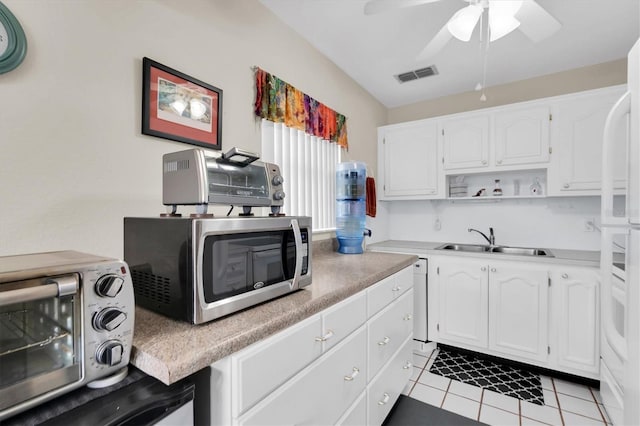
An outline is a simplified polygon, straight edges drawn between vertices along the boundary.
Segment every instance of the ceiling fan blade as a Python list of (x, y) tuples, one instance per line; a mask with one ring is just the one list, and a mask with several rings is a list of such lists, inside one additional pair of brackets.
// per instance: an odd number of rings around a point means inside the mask
[(536, 43), (550, 36), (556, 32), (561, 28), (561, 23), (558, 21), (534, 0), (524, 0), (521, 7), (514, 17), (521, 23), (518, 29), (522, 32), (535, 43)]
[(376, 14), (390, 10), (421, 5), (436, 2), (441, 0), (371, 0), (366, 3), (364, 7), (364, 11), (365, 15), (369, 15)]
[(419, 61), (430, 59), (443, 49), (445, 45), (449, 42), (452, 36), (447, 27), (446, 23), (418, 55), (415, 59)]

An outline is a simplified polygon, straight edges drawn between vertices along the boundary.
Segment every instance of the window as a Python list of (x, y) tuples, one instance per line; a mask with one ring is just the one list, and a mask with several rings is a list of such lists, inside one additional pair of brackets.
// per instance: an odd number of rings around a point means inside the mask
[(262, 160), (274, 163), (278, 165), (284, 180), (283, 184), (285, 193), (283, 212), (291, 216), (311, 216), (313, 220), (313, 231), (324, 231), (335, 230), (335, 206), (336, 202), (335, 187), (335, 180), (336, 166), (341, 160), (341, 148), (338, 144), (307, 134), (303, 131), (290, 128), (281, 123), (276, 123), (263, 119), (261, 123), (262, 137)]

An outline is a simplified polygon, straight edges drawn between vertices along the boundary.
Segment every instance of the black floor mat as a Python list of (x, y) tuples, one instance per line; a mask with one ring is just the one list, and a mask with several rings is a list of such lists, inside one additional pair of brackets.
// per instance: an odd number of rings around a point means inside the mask
[(398, 400), (389, 414), (383, 423), (383, 426), (476, 426), (485, 424), (477, 421), (445, 410), (422, 402), (413, 398), (401, 394)]
[(539, 375), (519, 368), (485, 359), (466, 353), (459, 353), (447, 348), (441, 347), (433, 364), (429, 371), (445, 377), (496, 392), (525, 401), (544, 406), (544, 398)]

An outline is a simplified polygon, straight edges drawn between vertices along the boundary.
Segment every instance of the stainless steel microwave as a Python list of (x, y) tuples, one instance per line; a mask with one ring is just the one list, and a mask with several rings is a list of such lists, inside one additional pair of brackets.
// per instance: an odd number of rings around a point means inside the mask
[(210, 321), (297, 290), (311, 283), (311, 217), (279, 217), (199, 218), (164, 217), (156, 218), (124, 218), (124, 258), (130, 267), (136, 301), (138, 305), (170, 317), (198, 324)]

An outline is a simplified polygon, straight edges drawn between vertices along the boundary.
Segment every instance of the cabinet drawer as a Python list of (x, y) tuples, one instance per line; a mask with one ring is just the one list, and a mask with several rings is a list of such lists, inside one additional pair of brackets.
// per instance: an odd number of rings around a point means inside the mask
[(343, 416), (337, 423), (337, 425), (346, 426), (361, 426), (367, 424), (366, 418), (367, 414), (367, 403), (366, 392), (363, 393), (347, 412)]
[(262, 342), (256, 344), (244, 350), (237, 355), (232, 356), (232, 374), (235, 383), (232, 410), (234, 416), (240, 415), (322, 354), (322, 344), (315, 339), (321, 335), (321, 316), (314, 316), (299, 324), (283, 331)]
[(407, 337), (411, 336), (413, 324), (413, 290), (411, 289), (391, 305), (381, 312), (369, 322), (368, 327), (369, 375), (369, 381), (393, 355), (398, 349)]
[(366, 296), (365, 292), (360, 292), (353, 296), (328, 309), (323, 315), (323, 319), (322, 338), (324, 342), (324, 351), (326, 351), (334, 346), (367, 321), (366, 307)]
[(409, 336), (403, 343), (392, 359), (376, 377), (370, 384), (368, 390), (368, 425), (381, 425), (409, 380), (413, 368), (411, 363), (412, 357), (412, 340)]
[(362, 327), (322, 357), (240, 418), (238, 424), (245, 425), (323, 424), (335, 424), (345, 412), (364, 391), (366, 387), (366, 328)]
[(413, 286), (413, 281), (412, 268), (408, 267), (386, 278), (377, 284), (367, 290), (367, 296), (368, 316), (370, 318), (386, 306)]

